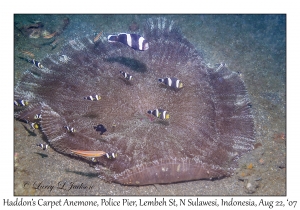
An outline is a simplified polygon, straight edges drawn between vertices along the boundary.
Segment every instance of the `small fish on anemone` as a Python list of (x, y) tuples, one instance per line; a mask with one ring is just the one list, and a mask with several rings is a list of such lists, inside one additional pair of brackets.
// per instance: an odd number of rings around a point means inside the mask
[(34, 117), (34, 119), (41, 119), (41, 114), (36, 114)]
[(183, 83), (178, 79), (173, 77), (170, 78), (169, 77), (165, 78), (159, 78), (158, 81), (165, 84), (166, 85), (172, 88), (178, 89), (183, 87)]
[(17, 106), (28, 106), (29, 102), (25, 100), (17, 99), (14, 101), (14, 105)]
[(132, 80), (132, 75), (129, 74), (125, 72), (121, 71), (120, 72), (126, 80)]
[(40, 125), (38, 123), (34, 122), (32, 123), (30, 123), (30, 125), (33, 130), (41, 128), (40, 127)]
[(47, 150), (48, 146), (47, 144), (37, 144), (35, 145), (39, 147), (43, 150)]
[(28, 59), (28, 62), (33, 63), (36, 67), (40, 68), (44, 68), (44, 66), (38, 61), (34, 59)]
[(68, 132), (73, 133), (77, 131), (72, 127), (68, 126), (64, 126), (64, 127), (67, 131)]
[(111, 159), (116, 159), (117, 157), (117, 153), (107, 153), (105, 154), (106, 158)]
[(147, 50), (149, 49), (149, 45), (145, 38), (144, 38), (137, 34), (131, 34), (121, 33), (117, 35), (109, 35), (107, 38), (109, 42), (119, 42), (129, 46), (130, 47), (135, 50), (139, 50), (142, 51)]
[(157, 117), (158, 118), (165, 120), (165, 119), (169, 119), (170, 117), (170, 115), (163, 109), (156, 109), (154, 110), (150, 110), (146, 112), (149, 114), (151, 114)]
[(97, 101), (101, 99), (101, 96), (94, 94), (96, 95), (92, 95), (85, 97), (84, 98), (84, 99), (93, 101)]
[[(43, 69), (33, 65), (26, 71), (14, 88), (15, 99), (23, 99), (29, 101), (31, 105), (23, 107), (16, 107), (15, 119), (39, 123), (41, 128), (39, 129), (53, 149), (71, 158), (84, 159), (92, 162), (96, 172), (106, 181), (129, 185), (144, 185), (164, 183), (172, 183), (202, 179), (213, 180), (232, 175), (238, 166), (238, 158), (252, 150), (255, 140), (254, 121), (248, 93), (244, 83), (239, 75), (224, 65), (212, 68), (205, 64), (202, 54), (180, 31), (175, 22), (163, 17), (147, 19), (140, 34), (147, 38), (147, 42), (142, 36), (123, 33), (108, 36), (108, 40), (103, 38), (94, 43), (94, 34), (76, 38), (65, 43), (60, 52), (48, 55), (40, 61), (43, 65)], [(135, 83), (130, 85), (120, 81), (120, 71), (133, 73)], [(99, 123), (108, 126), (105, 139), (101, 139), (97, 130)], [(163, 75), (175, 75), (178, 80), (161, 78), (161, 82), (169, 88), (162, 88), (156, 81)], [(101, 93), (101, 100), (96, 101), (86, 100), (82, 97), (96, 98), (90, 93)], [(59, 55), (65, 55), (70, 58), (70, 62), (62, 63)], [(150, 116), (159, 117), (157, 121), (144, 120)], [(69, 132), (65, 126), (76, 128), (76, 132)], [(34, 122), (34, 115), (41, 114), (42, 118)], [(173, 90), (180, 88), (180, 81), (184, 81), (184, 87), (177, 91)], [(168, 117), (168, 111), (173, 117)], [(115, 123), (119, 126), (112, 128)]]

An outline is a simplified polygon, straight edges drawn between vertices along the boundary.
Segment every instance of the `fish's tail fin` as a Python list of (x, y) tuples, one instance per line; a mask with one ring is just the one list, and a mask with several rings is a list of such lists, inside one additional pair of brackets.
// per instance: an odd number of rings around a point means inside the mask
[(108, 35), (107, 39), (108, 39), (109, 42), (114, 42), (118, 41), (118, 35)]

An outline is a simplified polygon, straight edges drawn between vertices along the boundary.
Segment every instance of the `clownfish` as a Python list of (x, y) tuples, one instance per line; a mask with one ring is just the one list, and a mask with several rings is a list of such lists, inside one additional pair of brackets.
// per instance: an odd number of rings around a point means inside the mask
[(117, 157), (117, 153), (106, 153), (105, 156), (106, 158), (111, 159), (115, 159)]
[(18, 99), (14, 101), (14, 105), (17, 106), (26, 106), (30, 103), (27, 102), (29, 101), (21, 100)]
[(41, 149), (45, 150), (49, 147), (48, 146), (47, 144), (37, 144), (35, 145), (41, 148)]
[(170, 117), (170, 115), (163, 109), (157, 109), (153, 110), (150, 110), (146, 113), (151, 114), (157, 117), (157, 118), (165, 120), (165, 119), (169, 119)]
[(41, 128), (40, 127), (40, 125), (38, 123), (34, 122), (35, 123), (30, 123), (30, 125), (33, 130)]
[(132, 76), (125, 72), (121, 71), (120, 72), (124, 77), (124, 78), (128, 80), (132, 80)]
[(84, 99), (93, 101), (97, 101), (101, 99), (101, 96), (97, 95), (89, 95), (91, 96), (84, 97)]
[(44, 66), (39, 62), (34, 59), (28, 61), (32, 63), (37, 67), (40, 68), (44, 68)]
[(34, 117), (34, 119), (39, 120), (41, 119), (41, 114), (36, 114)]
[(133, 49), (136, 50), (142, 51), (147, 50), (149, 49), (149, 45), (145, 38), (144, 38), (137, 34), (133, 34), (121, 33), (117, 35), (109, 35), (107, 38), (109, 42), (120, 42), (126, 45), (127, 45)]
[(73, 127), (65, 126), (63, 127), (66, 128), (67, 131), (71, 133), (77, 132), (76, 131)]
[(183, 83), (178, 79), (173, 77), (172, 78), (166, 77), (168, 78), (159, 78), (158, 81), (165, 84), (166, 85), (172, 88), (178, 89), (183, 87)]

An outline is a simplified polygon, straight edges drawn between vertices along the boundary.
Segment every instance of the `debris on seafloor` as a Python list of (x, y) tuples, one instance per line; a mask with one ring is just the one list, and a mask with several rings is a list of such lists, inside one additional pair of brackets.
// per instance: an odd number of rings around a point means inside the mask
[(253, 168), (253, 164), (251, 163), (247, 165), (247, 169), (252, 169)]
[(35, 39), (40, 37), (43, 29), (44, 25), (41, 21), (38, 21), (32, 24), (24, 25), (19, 26), (18, 24), (15, 25), (18, 30), (24, 35), (30, 38), (34, 38)]
[(45, 39), (50, 39), (54, 37), (58, 32), (56, 31), (50, 34), (47, 34), (42, 37)]
[(36, 56), (34, 54), (28, 51), (22, 50), (21, 49), (21, 53), (26, 56), (30, 56), (28, 57), (33, 58)]
[(95, 44), (98, 40), (99, 40), (102, 35), (103, 31), (102, 31), (98, 33), (95, 37), (93, 41), (94, 41)]
[(284, 132), (277, 132), (279, 133), (275, 133), (273, 137), (273, 140), (276, 142), (280, 143), (284, 143), (286, 139), (286, 136)]
[[(61, 22), (57, 23), (54, 27), (50, 27), (50, 26), (45, 24), (40, 21), (35, 21), (30, 24), (23, 24), (16, 22), (15, 24), (15, 28), (23, 35), (31, 39), (35, 39), (30, 43), (36, 48), (40, 48), (44, 46), (48, 45), (52, 47), (51, 50), (53, 50), (59, 44), (62, 39), (63, 38), (58, 38), (67, 27), (70, 23), (70, 19), (68, 17), (64, 17)], [(52, 33), (48, 32), (52, 30)]]
[(245, 182), (245, 192), (249, 194), (252, 194), (256, 192), (257, 188), (259, 188), (259, 182), (257, 182), (261, 180), (261, 178), (255, 178), (252, 176), (250, 176), (247, 180), (243, 181)]
[(263, 158), (260, 158), (258, 162), (262, 165), (266, 162), (265, 161)]
[(256, 192), (260, 185), (259, 186), (259, 181), (263, 180), (262, 179), (261, 177), (253, 176), (255, 175), (251, 175), (244, 178), (242, 177), (240, 177), (239, 180), (244, 182), (244, 187), (245, 193), (250, 194), (252, 194)]

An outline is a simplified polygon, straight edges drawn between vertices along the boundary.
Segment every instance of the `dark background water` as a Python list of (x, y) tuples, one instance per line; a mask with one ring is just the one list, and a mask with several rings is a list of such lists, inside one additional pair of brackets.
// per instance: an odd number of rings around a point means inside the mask
[[(203, 180), (165, 185), (154, 185), (139, 187), (131, 187), (110, 183), (106, 183), (99, 179), (95, 170), (85, 163), (75, 160), (54, 152), (51, 148), (46, 153), (31, 145), (42, 142), (41, 136), (31, 136), (24, 128), (20, 122), (15, 121), (14, 126), (14, 195), (21, 195), (286, 195), (286, 15), (198, 15), (160, 15), (174, 20), (186, 38), (202, 53), (207, 64), (212, 66), (217, 63), (225, 62), (231, 70), (240, 72), (248, 90), (252, 103), (253, 113), (255, 117), (256, 137), (257, 144), (254, 150), (239, 160), (239, 167), (233, 176), (221, 180), (209, 181)], [(129, 27), (135, 21), (140, 27), (136, 32), (142, 31), (142, 26), (146, 19), (158, 15), (33, 15), (15, 14), (14, 19), (14, 79), (16, 83), (22, 73), (31, 65), (18, 57), (25, 51), (33, 53), (36, 59), (41, 59), (48, 54), (58, 53), (66, 42), (75, 38), (87, 35), (96, 35), (101, 31), (108, 33), (130, 32)], [(40, 21), (44, 24), (43, 29), (51, 33), (61, 26), (64, 18), (68, 18), (70, 22), (59, 36), (58, 43), (54, 49), (50, 44), (51, 39), (47, 40), (41, 37), (37, 38), (31, 38), (22, 32), (22, 27), (26, 27), (36, 21)], [(34, 189), (33, 185), (41, 182), (45, 185), (56, 185), (61, 182), (83, 184), (94, 187), (88, 190), (65, 190), (56, 188), (51, 191), (47, 189)], [(25, 188), (24, 182), (30, 183)]]

